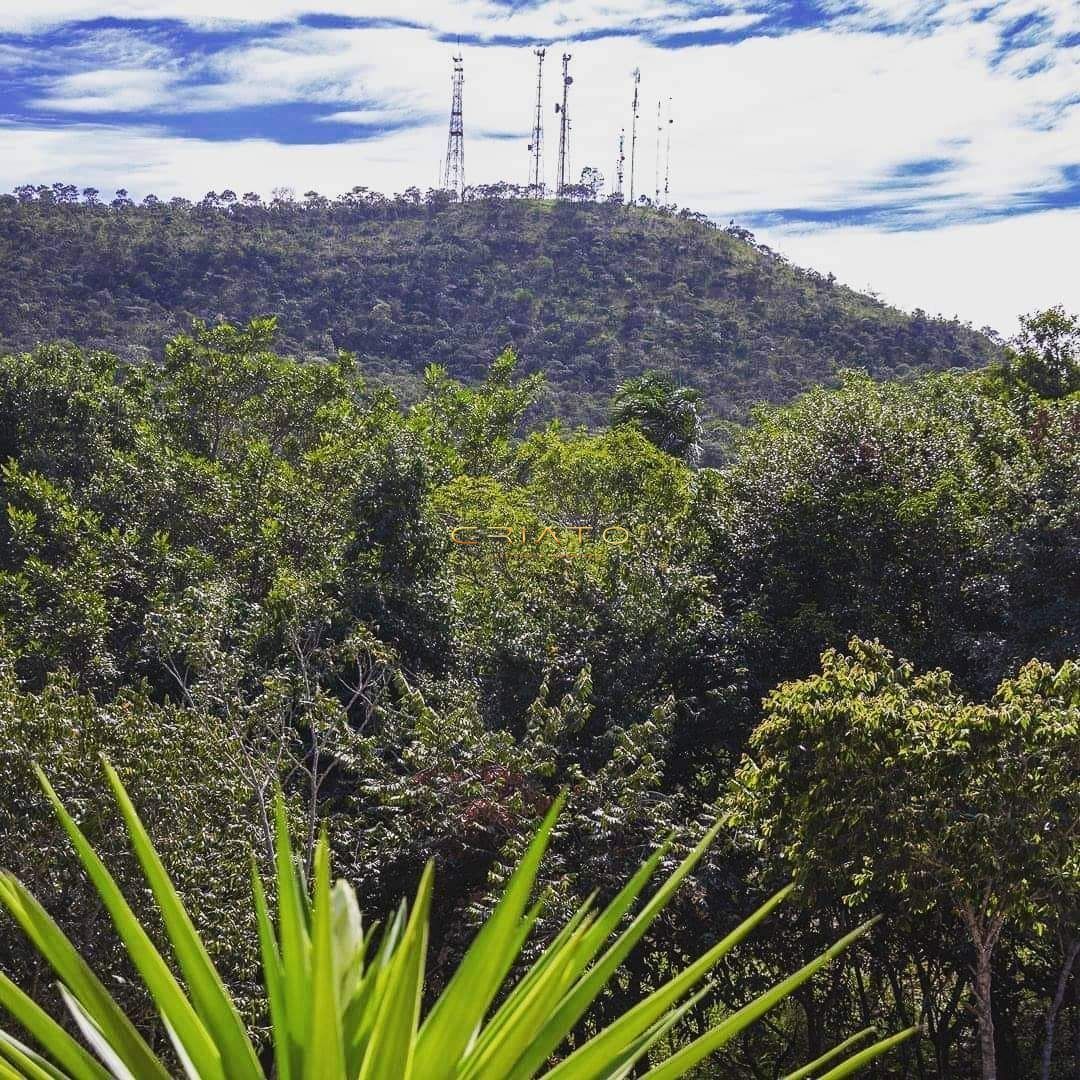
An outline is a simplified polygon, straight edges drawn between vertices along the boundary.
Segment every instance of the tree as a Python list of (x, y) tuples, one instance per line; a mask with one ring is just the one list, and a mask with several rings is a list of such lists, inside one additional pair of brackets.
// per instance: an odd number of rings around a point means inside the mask
[(591, 200), (597, 199), (605, 184), (605, 179), (602, 171), (590, 166), (582, 168), (579, 186), (587, 192), (586, 197)]
[(1062, 305), (1020, 317), (1021, 329), (1007, 353), (1010, 368), (1013, 374), (1027, 384), (1043, 398), (1060, 398), (1080, 390), (1080, 316), (1067, 314)]
[(969, 703), (953, 687), (948, 671), (920, 674), (880, 645), (854, 639), (846, 655), (830, 649), (823, 655), (820, 675), (780, 686), (767, 700), (764, 721), (751, 737), (748, 757), (738, 771), (734, 817), (752, 830), (759, 847), (790, 866), (816, 896), (839, 896), (848, 906), (874, 905), (895, 892), (915, 920), (946, 911), (966, 932), (973, 968), (972, 992), (979, 1026), (979, 1056), (983, 1080), (995, 1080), (997, 1073), (993, 1004), (994, 951), (1006, 926), (1037, 935), (1075, 905), (1080, 887), (1080, 664), (1070, 661), (1057, 670), (1032, 660), (1014, 679), (1004, 680), (989, 703)]
[(1033, 406), (1029, 395), (1009, 393), (993, 375), (930, 375), (910, 383), (880, 383), (860, 373), (845, 373), (840, 389), (817, 389), (787, 408), (758, 410), (754, 424), (738, 436), (734, 459), (724, 472), (728, 506), (719, 519), (729, 521), (717, 559), (734, 557), (735, 595), (747, 637), (747, 652), (759, 697), (781, 681), (811, 673), (825, 647), (842, 647), (851, 636), (882, 639), (922, 667), (947, 667), (965, 690), (986, 696), (1008, 672), (1037, 653), (1055, 664), (1080, 653), (1080, 610), (1071, 600), (1080, 579), (1080, 402), (1070, 399)]
[(614, 393), (611, 415), (612, 425), (635, 424), (656, 447), (691, 464), (696, 464), (700, 456), (703, 430), (699, 409), (701, 394), (694, 389), (677, 386), (671, 377), (659, 372), (651, 371), (621, 383)]
[[(38, 694), (19, 689), (10, 657), (0, 645), (0, 842), (4, 870), (15, 873), (30, 888), (49, 894), (56, 919), (140, 1025), (153, 1025), (158, 1017), (132, 982), (129, 963), (104, 929), (102, 909), (90, 882), (71, 864), (68, 844), (33, 777), (32, 763), (47, 763), (55, 787), (73, 809), (87, 834), (108, 858), (140, 917), (148, 916), (152, 905), (140, 887), (129, 850), (120, 838), (110, 804), (101, 788), (99, 754), (109, 755), (140, 805), (145, 820), (160, 842), (160, 852), (205, 941), (247, 1017), (253, 1021), (260, 1007), (254, 922), (247, 901), (249, 889), (248, 855), (259, 837), (256, 813), (239, 755), (252, 748), (239, 746), (213, 717), (189, 708), (154, 704), (138, 691), (126, 690), (104, 704), (79, 691), (69, 676), (53, 677)], [(6, 928), (0, 939), (0, 971), (38, 983), (43, 974), (28, 951)]]
[[(874, 374), (974, 366), (1001, 358), (1001, 347), (961, 323), (911, 317), (782, 262), (747, 235), (721, 231), (700, 214), (623, 213), (606, 201), (592, 201), (595, 174), (542, 214), (510, 185), (486, 185), (463, 203), (442, 192), (385, 197), (361, 188), (333, 199), (276, 193), (265, 207), (240, 192), (220, 191), (195, 204), (180, 199), (111, 211), (105, 198), (90, 205), (43, 198), (36, 187), (0, 199), (0, 348), (25, 350), (54, 338), (116, 352), (125, 363), (160, 355), (160, 342), (197, 317), (241, 324), (261, 313), (278, 315), (280, 346), (302, 359), (333, 357), (343, 347), (361, 358), (366, 376), (415, 400), (428, 364), (444, 365), (450, 376), (474, 385), (483, 379), (491, 357), (511, 345), (531, 371), (545, 371), (554, 391), (537, 404), (547, 415), (597, 428), (606, 419), (614, 387), (648, 369), (677, 370), (703, 393), (702, 409), (717, 417), (743, 419), (754, 401), (787, 401), (816, 383), (833, 382), (836, 364), (862, 364)], [(526, 317), (512, 299), (523, 288), (537, 299)]]
[(505, 464), (510, 452), (511, 442), (544, 386), (544, 377), (537, 373), (515, 381), (518, 357), (512, 350), (505, 350), (491, 364), (480, 387), (472, 388), (450, 378), (444, 367), (431, 364), (425, 372), (426, 397), (411, 410), (410, 423), (442, 455), (455, 473), (468, 472), (473, 475), (496, 474)]

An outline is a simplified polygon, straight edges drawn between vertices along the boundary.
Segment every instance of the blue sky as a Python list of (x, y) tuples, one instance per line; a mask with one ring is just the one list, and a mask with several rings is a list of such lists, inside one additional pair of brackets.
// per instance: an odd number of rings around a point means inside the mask
[(534, 83), (533, 45), (548, 45), (545, 95), (546, 177), (554, 179), (559, 55), (572, 53), (572, 169), (593, 166), (613, 178), (619, 129), (630, 126), (631, 70), (641, 69), (637, 191), (653, 193), (657, 163), (657, 102), (671, 112), (671, 199), (725, 220), (733, 218), (785, 254), (908, 308), (919, 307), (1012, 331), (1017, 313), (1057, 302), (1080, 309), (1080, 2), (1067, 0), (814, 0), (656, 3), (651, 0), (259, 0), (40, 0), (0, 14), (0, 186), (56, 180), (144, 194), (199, 196), (211, 189), (339, 193), (359, 184), (387, 192), (433, 185), (445, 144), (451, 54), (459, 42), (464, 58), (467, 181), (526, 180)]

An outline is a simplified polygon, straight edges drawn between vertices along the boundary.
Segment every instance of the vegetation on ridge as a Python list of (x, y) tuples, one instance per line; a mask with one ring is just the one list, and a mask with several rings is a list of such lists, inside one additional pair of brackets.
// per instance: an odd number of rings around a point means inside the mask
[(187, 328), (191, 319), (243, 321), (258, 312), (277, 316), (281, 346), (298, 356), (333, 359), (341, 348), (357, 354), (363, 373), (413, 395), (426, 364), (439, 363), (455, 378), (478, 383), (493, 356), (512, 345), (526, 372), (544, 372), (550, 388), (541, 410), (575, 424), (603, 425), (611, 393), (620, 382), (656, 368), (701, 393), (709, 421), (742, 418), (755, 401), (786, 402), (813, 386), (834, 381), (839, 367), (861, 367), (878, 377), (984, 364), (1000, 355), (997, 344), (958, 322), (905, 314), (811, 271), (799, 270), (737, 228), (720, 229), (699, 215), (665, 209), (633, 209), (604, 203), (526, 200), (507, 184), (476, 190), (464, 205), (449, 201), (445, 193), (412, 191), (390, 198), (360, 188), (333, 200), (310, 192), (301, 199), (210, 193), (198, 202), (148, 199), (136, 206), (122, 194), (109, 203), (60, 183), (0, 197), (0, 255), (7, 271), (0, 285), (0, 347), (27, 348), (41, 340), (61, 338), (133, 359), (159, 355), (161, 339)]

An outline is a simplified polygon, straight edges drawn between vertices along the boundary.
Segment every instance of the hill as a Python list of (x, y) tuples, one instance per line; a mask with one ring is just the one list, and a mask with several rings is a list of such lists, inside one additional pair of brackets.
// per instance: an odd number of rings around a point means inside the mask
[(998, 346), (964, 324), (898, 311), (812, 271), (798, 269), (738, 228), (719, 229), (700, 215), (599, 203), (542, 202), (506, 197), (511, 188), (484, 189), (467, 204), (449, 203), (444, 194), (411, 192), (390, 199), (361, 189), (332, 201), (310, 192), (303, 200), (211, 194), (196, 204), (185, 200), (102, 203), (68, 185), (21, 189), (0, 199), (0, 347), (16, 350), (55, 337), (116, 352), (127, 360), (159, 355), (165, 337), (189, 326), (192, 319), (243, 321), (254, 315), (277, 314), (280, 346), (302, 357), (354, 351), (366, 372), (409, 395), (426, 364), (440, 362), (457, 378), (478, 380), (498, 351), (511, 344), (521, 353), (523, 371), (545, 371), (551, 387), (547, 412), (594, 426), (606, 418), (610, 390), (622, 379), (656, 367), (701, 390), (713, 418), (738, 419), (756, 401), (783, 402), (850, 365), (880, 376), (982, 364), (995, 357)]

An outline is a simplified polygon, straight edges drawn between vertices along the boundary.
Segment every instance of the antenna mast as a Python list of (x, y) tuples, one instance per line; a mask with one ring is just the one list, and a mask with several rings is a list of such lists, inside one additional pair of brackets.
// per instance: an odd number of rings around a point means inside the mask
[(621, 201), (623, 197), (624, 167), (625, 159), (624, 147), (625, 141), (625, 130), (623, 127), (620, 131), (618, 143), (618, 152), (616, 170), (616, 180), (615, 193)]
[(533, 50), (537, 58), (537, 88), (535, 114), (532, 141), (528, 146), (532, 156), (530, 168), (530, 178), (529, 185), (535, 198), (543, 198), (544, 190), (543, 156), (542, 152), (543, 136), (542, 109), (542, 69), (546, 52), (545, 48), (537, 48)]
[(641, 75), (639, 67), (633, 70), (634, 90), (632, 108), (632, 132), (631, 141), (629, 202), (632, 206), (634, 202), (635, 186), (637, 127), (637, 122), (639, 114), (639, 87)]
[(554, 108), (561, 114), (557, 194), (562, 195), (567, 184), (567, 177), (569, 170), (569, 146), (570, 124), (568, 109), (568, 90), (573, 81), (568, 72), (568, 66), (572, 55), (565, 52), (562, 56), (563, 72), (563, 89), (561, 111), (558, 102)]
[(666, 202), (670, 192), (670, 162), (671, 140), (671, 130), (674, 122), (671, 113), (671, 99), (669, 96), (668, 103), (668, 121), (666, 133), (665, 170), (664, 193)]
[(654, 205), (659, 205), (660, 197), (660, 176), (661, 154), (662, 119), (662, 103), (660, 98), (657, 102), (657, 115), (656, 138), (654, 169)]
[(463, 90), (463, 59), (461, 53), (453, 55), (452, 97), (447, 150), (443, 178), (443, 188), (455, 192), (459, 199), (463, 199), (464, 185), (464, 155), (462, 94)]

